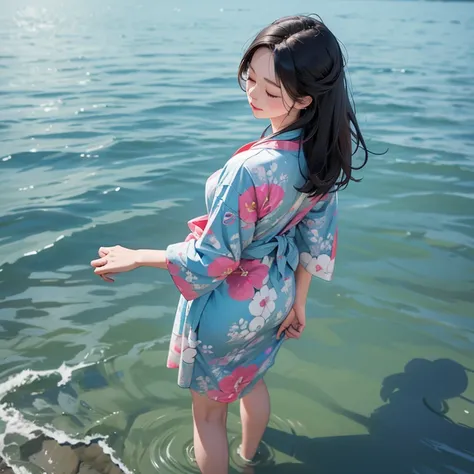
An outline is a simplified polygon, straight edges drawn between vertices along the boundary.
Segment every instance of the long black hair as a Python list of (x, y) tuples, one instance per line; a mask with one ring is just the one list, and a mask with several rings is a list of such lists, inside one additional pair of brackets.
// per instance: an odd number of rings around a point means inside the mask
[[(350, 101), (344, 69), (345, 61), (338, 41), (321, 20), (308, 16), (292, 16), (279, 19), (262, 30), (255, 38), (243, 56), (238, 69), (239, 84), (244, 91), (250, 62), (257, 49), (264, 47), (272, 50), (276, 75), (293, 101), (309, 96), (313, 99), (310, 105), (301, 111), (296, 121), (273, 136), (295, 129), (302, 129), (301, 141), (309, 173), (303, 186), (298, 190), (312, 196), (323, 195), (347, 186), (350, 181), (359, 181), (352, 176), (352, 171), (360, 169), (367, 163), (369, 153), (359, 127)], [(360, 148), (365, 156), (362, 165), (358, 167), (352, 166), (352, 156)], [(352, 151), (352, 140), (356, 146)]]

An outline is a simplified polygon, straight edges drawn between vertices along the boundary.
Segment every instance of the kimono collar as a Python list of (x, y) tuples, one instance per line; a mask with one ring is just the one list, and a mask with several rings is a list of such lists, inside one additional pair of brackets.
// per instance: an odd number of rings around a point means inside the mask
[[(293, 130), (289, 131), (279, 134), (272, 139), (277, 140), (286, 141), (289, 140), (295, 140), (300, 137), (304, 129), (300, 128)], [(269, 134), (264, 135), (267, 136), (271, 134)]]

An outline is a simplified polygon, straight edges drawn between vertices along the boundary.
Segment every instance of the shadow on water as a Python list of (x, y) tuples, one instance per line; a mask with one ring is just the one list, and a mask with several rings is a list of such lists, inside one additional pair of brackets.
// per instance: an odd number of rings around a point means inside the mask
[(272, 428), (267, 429), (264, 440), (269, 446), (294, 458), (302, 464), (282, 464), (257, 468), (253, 472), (260, 474), (266, 473), (285, 474), (313, 473), (322, 474), (403, 474), (407, 473), (428, 474), (466, 474), (474, 472), (474, 429), (462, 424), (455, 423), (447, 416), (449, 409), (447, 400), (459, 397), (468, 402), (474, 403), (462, 396), (468, 385), (467, 369), (452, 360), (442, 359), (431, 361), (424, 359), (413, 359), (406, 365), (403, 373), (394, 374), (384, 378), (380, 395), (385, 404), (378, 408), (368, 417), (343, 408), (321, 390), (313, 391), (315, 400), (333, 412), (346, 417), (366, 428), (368, 435), (359, 435), (313, 438), (286, 433)]

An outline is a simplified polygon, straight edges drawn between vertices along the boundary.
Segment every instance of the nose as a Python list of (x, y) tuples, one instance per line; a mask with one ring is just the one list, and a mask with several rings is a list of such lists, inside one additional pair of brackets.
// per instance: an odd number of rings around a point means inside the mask
[(256, 84), (255, 84), (251, 87), (249, 87), (248, 92), (248, 93), (251, 98), (255, 98), (257, 94), (256, 93)]

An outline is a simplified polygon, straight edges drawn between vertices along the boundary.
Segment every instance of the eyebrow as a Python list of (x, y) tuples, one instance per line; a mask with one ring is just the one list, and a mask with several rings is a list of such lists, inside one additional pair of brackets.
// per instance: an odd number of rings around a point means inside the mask
[[(275, 86), (276, 87), (280, 89), (281, 87), (276, 83), (267, 78), (264, 78), (264, 80), (270, 84)], [(251, 65), (252, 64), (249, 64), (249, 68), (256, 74), (255, 70), (254, 69)]]

